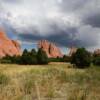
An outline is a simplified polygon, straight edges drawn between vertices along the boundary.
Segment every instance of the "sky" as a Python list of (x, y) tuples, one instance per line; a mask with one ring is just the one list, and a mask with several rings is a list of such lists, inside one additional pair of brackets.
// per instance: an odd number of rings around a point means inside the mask
[(13, 39), (17, 39), (22, 44), (22, 48), (32, 48), (36, 47), (36, 44), (38, 40), (45, 39), (55, 43), (58, 46), (64, 50), (66, 50), (63, 48), (67, 48), (72, 46), (81, 47), (85, 47), (90, 50), (94, 50), (95, 49), (100, 48), (100, 0), (0, 0), (0, 27), (3, 27), (5, 30), (8, 36)]

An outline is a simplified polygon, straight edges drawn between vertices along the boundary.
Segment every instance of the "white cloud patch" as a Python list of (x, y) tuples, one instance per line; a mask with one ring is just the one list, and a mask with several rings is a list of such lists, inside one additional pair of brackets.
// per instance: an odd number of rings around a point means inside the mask
[[(20, 0), (18, 3), (14, 4), (10, 3), (12, 2), (3, 2), (3, 0), (2, 1), (2, 6), (5, 12), (6, 10), (6, 13), (4, 13), (3, 17), (8, 20), (11, 25), (18, 31), (20, 32), (20, 31), (22, 32), (27, 30), (31, 30), (29, 32), (33, 31), (32, 30), (32, 27), (38, 28), (38, 31), (39, 29), (41, 35), (45, 35), (43, 34), (48, 33), (44, 31), (48, 31), (49, 26), (50, 28), (51, 21), (55, 22), (55, 21), (59, 24), (65, 24), (65, 26), (72, 25), (78, 24), (78, 20), (75, 16), (69, 13), (67, 14), (63, 14), (60, 10), (59, 2), (60, 4), (61, 0), (29, 0), (31, 1), (24, 0)], [(74, 21), (76, 21), (77, 19), (77, 22)]]
[[(1, 25), (5, 27), (5, 25), (10, 27), (10, 29), (12, 29), (18, 34), (32, 34), (34, 40), (35, 35), (36, 36), (40, 38), (40, 37), (49, 39), (54, 36), (60, 37), (54, 40), (57, 41), (57, 43), (64, 46), (66, 43), (66, 45), (70, 45), (74, 44), (79, 46), (82, 45), (88, 47), (92, 47), (90, 46), (96, 47), (100, 47), (100, 23), (98, 22), (99, 20), (97, 19), (100, 14), (99, 15), (100, 4), (100, 0), (56, 0), (0, 0), (0, 21)], [(73, 43), (71, 44), (71, 40)], [(58, 39), (60, 40), (58, 41), (57, 39)], [(80, 44), (79, 42), (80, 40)]]

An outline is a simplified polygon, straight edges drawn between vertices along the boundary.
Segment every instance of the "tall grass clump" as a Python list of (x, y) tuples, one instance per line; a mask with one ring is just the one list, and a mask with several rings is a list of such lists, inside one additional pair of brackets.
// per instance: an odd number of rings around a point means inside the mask
[(7, 85), (9, 81), (10, 80), (8, 76), (2, 73), (0, 73), (0, 85)]
[(31, 94), (34, 89), (34, 77), (29, 73), (22, 73), (22, 74), (18, 76), (20, 83), (21, 81), (22, 90), (24, 94)]

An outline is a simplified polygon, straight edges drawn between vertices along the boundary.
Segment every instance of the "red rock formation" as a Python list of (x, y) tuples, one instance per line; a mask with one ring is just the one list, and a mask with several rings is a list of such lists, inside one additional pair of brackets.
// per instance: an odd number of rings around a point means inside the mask
[(12, 56), (16, 55), (20, 55), (21, 53), (20, 46), (16, 41), (12, 40), (11, 40), (7, 37), (5, 32), (4, 31), (0, 29), (0, 56), (1, 58), (7, 55)]
[(100, 49), (98, 49), (94, 51), (94, 55), (100, 56)]
[(38, 42), (38, 48), (42, 48), (46, 53), (49, 58), (53, 58), (62, 57), (63, 56), (59, 48), (52, 43), (51, 43), (46, 40), (42, 40)]
[(13, 45), (14, 44), (18, 51), (21, 51), (21, 47), (19, 43), (17, 41), (13, 40), (12, 41)]
[(69, 56), (72, 56), (72, 54), (76, 53), (77, 49), (76, 47), (71, 47), (70, 49)]

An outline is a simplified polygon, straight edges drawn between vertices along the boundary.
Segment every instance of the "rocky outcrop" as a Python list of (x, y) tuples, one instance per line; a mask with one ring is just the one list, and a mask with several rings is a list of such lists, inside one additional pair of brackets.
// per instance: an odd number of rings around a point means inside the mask
[(18, 42), (14, 40), (10, 40), (6, 35), (6, 33), (2, 30), (0, 28), (0, 56), (1, 58), (7, 55), (12, 56), (17, 55), (15, 56), (20, 55), (21, 55), (21, 51), (20, 46)]
[(94, 55), (99, 56), (100, 56), (100, 49), (98, 49), (94, 51)]
[(13, 40), (12, 41), (12, 42), (19, 52), (20, 50), (21, 52), (21, 47), (19, 43), (17, 41)]
[(51, 43), (46, 40), (42, 40), (38, 42), (38, 48), (42, 48), (46, 53), (49, 58), (53, 58), (62, 57), (63, 56), (60, 50), (55, 44)]
[(70, 49), (69, 56), (72, 56), (75, 52), (76, 54), (77, 48), (75, 47), (71, 47)]

